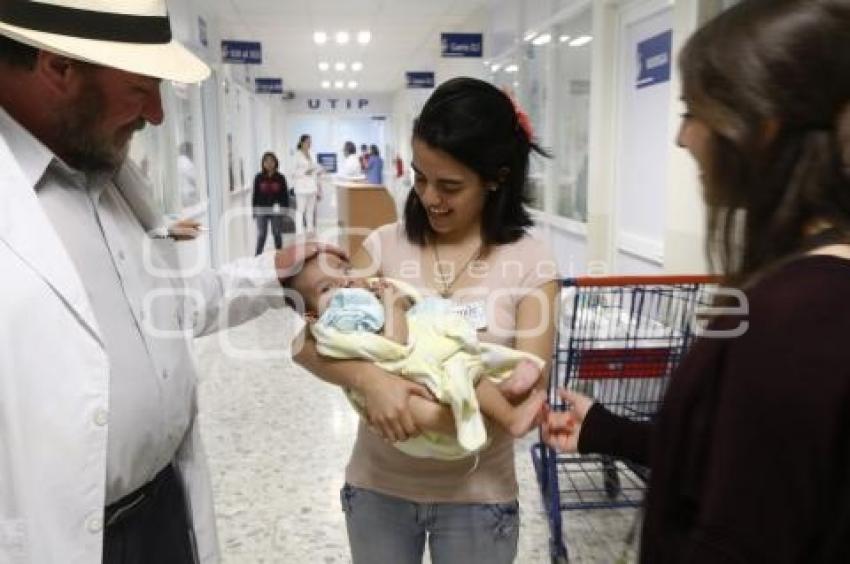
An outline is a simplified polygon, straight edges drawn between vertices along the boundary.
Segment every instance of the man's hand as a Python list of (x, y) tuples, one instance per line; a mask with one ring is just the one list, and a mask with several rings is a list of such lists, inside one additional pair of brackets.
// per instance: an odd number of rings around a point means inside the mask
[(197, 221), (188, 219), (184, 219), (176, 222), (168, 227), (168, 236), (173, 239), (179, 241), (191, 240), (195, 239), (203, 228), (201, 224)]
[(348, 260), (348, 256), (343, 250), (336, 246), (331, 244), (318, 242), (302, 242), (294, 243), (277, 251), (275, 258), (275, 266), (278, 278), (281, 282), (299, 272), (306, 261), (321, 253), (330, 253), (338, 256), (343, 259)]
[(389, 442), (394, 442), (407, 440), (420, 434), (420, 430), (416, 426), (408, 407), (408, 400), (411, 395), (417, 395), (430, 400), (434, 399), (425, 387), (388, 373), (383, 375), (375, 373), (369, 375), (368, 379), (362, 386), (360, 390), (365, 398), (367, 419), (373, 431)]

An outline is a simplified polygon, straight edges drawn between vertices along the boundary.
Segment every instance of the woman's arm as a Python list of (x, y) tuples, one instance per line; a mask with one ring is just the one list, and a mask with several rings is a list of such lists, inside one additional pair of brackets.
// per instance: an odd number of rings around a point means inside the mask
[(635, 422), (615, 415), (588, 397), (578, 393), (564, 389), (558, 389), (558, 395), (567, 407), (566, 411), (550, 412), (542, 425), (543, 441), (559, 452), (573, 453), (577, 452), (603, 454), (626, 459), (638, 464), (647, 465), (649, 461), (650, 441), (652, 430), (651, 424)]
[[(651, 426), (618, 417), (584, 396), (567, 391), (567, 396), (562, 395), (566, 402), (573, 406), (573, 410), (565, 413), (551, 413), (544, 427), (544, 437), (549, 437), (548, 443), (554, 448), (569, 452), (594, 452), (622, 457), (640, 464), (646, 464), (649, 456), (649, 439), (651, 435)], [(523, 298), (517, 309), (517, 336), (515, 348), (532, 353), (546, 360), (542, 375), (536, 387), (542, 390), (548, 390), (556, 323), (558, 316), (557, 305), (558, 281), (550, 281)]]
[(553, 280), (542, 285), (530, 292), (521, 299), (517, 307), (515, 349), (533, 354), (546, 361), (536, 388), (543, 390), (548, 390), (548, 375), (550, 370), (554, 344), (555, 328), (555, 321), (557, 317), (557, 302), (558, 282)]
[(259, 192), (259, 188), (260, 180), (261, 179), (260, 175), (256, 175), (254, 181), (252, 195), (252, 216), (256, 216), (258, 203), (257, 201)]

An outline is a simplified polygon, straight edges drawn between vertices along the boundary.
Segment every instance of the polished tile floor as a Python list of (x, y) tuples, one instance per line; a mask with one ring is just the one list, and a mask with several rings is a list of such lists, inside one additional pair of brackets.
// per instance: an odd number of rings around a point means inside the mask
[[(350, 562), (343, 516), (337, 498), (358, 421), (341, 393), (291, 363), (288, 344), (298, 322), (290, 311), (275, 311), (241, 327), (196, 342), (202, 380), (200, 399), (201, 424), (212, 472), (223, 564), (273, 563), (288, 564), (325, 564)], [(634, 550), (624, 541), (632, 528), (635, 514), (631, 509), (567, 512), (564, 527), (573, 563), (605, 563), (634, 562)], [(548, 528), (533, 473), (528, 449), (536, 438), (532, 435), (517, 443), (516, 456), (519, 477), (522, 528), (517, 563), (549, 563)]]

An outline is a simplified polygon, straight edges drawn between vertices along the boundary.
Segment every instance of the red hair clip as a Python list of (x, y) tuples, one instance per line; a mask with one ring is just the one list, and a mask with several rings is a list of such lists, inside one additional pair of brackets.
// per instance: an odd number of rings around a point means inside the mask
[(509, 98), (512, 104), (517, 117), (518, 125), (524, 132), (531, 142), (534, 138), (534, 133), (532, 124), (530, 118), (520, 105), (514, 93), (505, 87), (503, 91)]

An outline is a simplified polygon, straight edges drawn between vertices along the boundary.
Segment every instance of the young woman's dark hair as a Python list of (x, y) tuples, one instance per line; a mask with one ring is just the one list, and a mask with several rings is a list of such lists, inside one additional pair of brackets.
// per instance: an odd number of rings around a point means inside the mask
[[(440, 85), (429, 98), (414, 124), (413, 139), (426, 143), (429, 147), (443, 151), (478, 174), (483, 182), (496, 182), (498, 189), (488, 193), (482, 212), (482, 241), (485, 245), (510, 243), (520, 239), (533, 221), (524, 206), (530, 201), (527, 177), (531, 151), (548, 156), (528, 135), (521, 125), (513, 103), (505, 93), (487, 82), (470, 78), (455, 78)], [(406, 233), (410, 241), (422, 245), (426, 244), (432, 232), (426, 213), (415, 192), (411, 191), (405, 205), (404, 216)]]
[(809, 235), (815, 221), (831, 227), (833, 242), (850, 242), (850, 3), (838, 0), (747, 0), (697, 32), (688, 42), (680, 56), (684, 98), (694, 115), (713, 131), (708, 155), (711, 166), (705, 172), (705, 197), (708, 207), (708, 256), (713, 263), (719, 262), (731, 285), (748, 284), (756, 276), (817, 243)]
[(344, 144), (343, 152), (345, 156), (355, 155), (358, 152), (354, 143), (350, 141), (346, 141)]
[(298, 150), (302, 149), (304, 142), (310, 139), (310, 135), (308, 134), (302, 134), (299, 139), (298, 143), (297, 144), (297, 148)]
[(274, 172), (279, 172), (279, 161), (274, 152), (269, 151), (264, 153), (261, 159), (261, 173), (265, 173), (264, 163), (269, 156), (274, 162), (274, 168), (275, 168)]
[(370, 145), (369, 152), (369, 154), (375, 156), (379, 156), (379, 150), (377, 146), (373, 144), (374, 145)]

